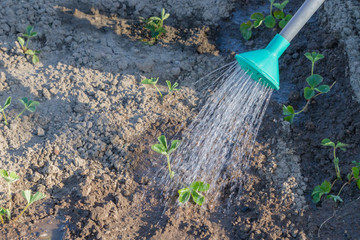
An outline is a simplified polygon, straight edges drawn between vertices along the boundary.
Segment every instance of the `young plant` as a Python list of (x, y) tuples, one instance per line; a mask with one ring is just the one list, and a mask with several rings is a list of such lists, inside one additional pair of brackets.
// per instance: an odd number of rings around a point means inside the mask
[(164, 21), (168, 18), (169, 18), (170, 14), (169, 13), (165, 13), (165, 9), (163, 8), (161, 12), (161, 17), (156, 17), (154, 16), (147, 19), (140, 17), (140, 21), (144, 23), (146, 23), (145, 24), (144, 28), (149, 30), (151, 34), (151, 38), (150, 41), (144, 40), (142, 40), (150, 45), (153, 45), (158, 39), (162, 34), (166, 33), (166, 31), (164, 27), (163, 26)]
[(327, 139), (323, 139), (321, 143), (324, 146), (328, 146), (333, 148), (333, 154), (334, 160), (333, 160), (335, 168), (337, 179), (341, 180), (340, 170), (339, 165), (339, 159), (336, 155), (336, 149), (339, 148), (343, 151), (346, 151), (346, 146), (347, 148), (348, 144), (346, 144), (339, 142), (335, 145), (335, 143), (331, 141), (329, 140), (331, 139), (325, 138)]
[(169, 92), (177, 91), (179, 89), (175, 88), (178, 87), (178, 83), (176, 81), (172, 86), (171, 83), (169, 80), (166, 80), (167, 85), (169, 90)]
[(9, 172), (3, 169), (1, 169), (0, 172), (0, 176), (7, 182), (8, 188), (8, 194), (9, 204), (9, 208), (4, 210), (7, 214), (7, 216), (9, 220), (11, 219), (12, 201), (12, 197), (11, 184), (19, 180), (19, 176), (14, 172)]
[(44, 194), (40, 192), (36, 192), (36, 193), (32, 195), (31, 192), (31, 190), (24, 190), (26, 191), (21, 191), (22, 196), (24, 197), (27, 202), (27, 204), (25, 208), (23, 210), (14, 220), (15, 223), (18, 219), (19, 219), (29, 206), (35, 202), (44, 198), (45, 198), (45, 196)]
[(11, 97), (8, 97), (3, 107), (0, 106), (0, 112), (2, 112), (4, 117), (4, 121), (5, 125), (9, 125), (8, 124), (4, 110), (11, 104)]
[(149, 79), (147, 78), (142, 81), (141, 82), (142, 84), (146, 84), (153, 85), (159, 93), (162, 99), (163, 96), (161, 92), (157, 87), (156, 85), (159, 79), (160, 78), (151, 78)]
[(36, 108), (40, 103), (37, 101), (28, 100), (28, 98), (26, 97), (23, 98), (18, 100), (24, 105), (24, 109), (18, 114), (14, 120), (18, 118), (27, 110), (31, 112), (35, 112)]
[[(289, 14), (285, 15), (284, 10), (284, 9), (288, 2), (288, 0), (286, 0), (280, 4), (281, 3), (275, 3), (275, 0), (269, 0), (270, 2), (270, 14), (266, 16), (265, 17), (263, 13), (258, 12), (254, 13), (250, 16), (250, 19), (254, 21), (253, 22), (249, 21), (241, 24), (240, 27), (240, 31), (242, 35), (245, 40), (249, 40), (251, 38), (252, 34), (252, 29), (260, 27), (263, 22), (267, 28), (271, 28), (275, 27), (277, 18), (279, 20), (279, 24), (278, 24), (280, 28), (284, 28), (287, 23), (289, 22), (293, 15)], [(279, 9), (279, 10), (273, 12), (273, 6)]]
[[(8, 209), (4, 208), (0, 208), (0, 219), (2, 224), (4, 224), (4, 217), (6, 216), (9, 222), (11, 221), (12, 200), (12, 197), (11, 184), (19, 180), (19, 176), (14, 172), (9, 172), (5, 170), (1, 169), (0, 172), (0, 176), (7, 182), (8, 186), (9, 207)], [(22, 216), (22, 215), (31, 204), (35, 202), (44, 198), (45, 196), (42, 192), (38, 192), (33, 195), (31, 194), (31, 190), (24, 190), (26, 191), (21, 191), (22, 195), (25, 199), (27, 201), (27, 205), (26, 206), (20, 214), (13, 220), (14, 222)]]
[(346, 185), (350, 185), (352, 182), (356, 182), (358, 189), (360, 189), (360, 184), (359, 167), (354, 160), (353, 162), (355, 165), (347, 176), (348, 181), (343, 184), (340, 189), (336, 195), (330, 194), (329, 194), (333, 186), (338, 179), (338, 178), (334, 180), (335, 181), (331, 184), (327, 181), (325, 180), (321, 185), (317, 185), (314, 189), (312, 193), (312, 198), (314, 203), (318, 203), (321, 199), (321, 197), (325, 194), (327, 199), (331, 199), (335, 202), (343, 202), (343, 199), (339, 196)]
[(314, 68), (315, 62), (325, 57), (321, 54), (314, 52), (312, 53), (306, 53), (305, 56), (312, 62), (312, 66), (311, 75), (306, 80), (308, 84), (308, 86), (304, 88), (304, 97), (307, 101), (305, 106), (299, 111), (297, 113), (291, 105), (287, 106), (283, 105), (283, 110), (284, 120), (288, 121), (288, 122), (292, 123), (295, 116), (296, 115), (301, 113), (305, 111), (308, 107), (311, 102), (311, 100), (322, 94), (329, 92), (336, 82), (334, 82), (331, 86), (325, 85), (320, 85), (320, 84), (323, 80), (323, 76), (316, 74), (314, 74)]
[(168, 148), (166, 137), (164, 135), (160, 135), (162, 136), (158, 137), (158, 140), (160, 144), (155, 144), (151, 146), (152, 150), (153, 150), (156, 152), (166, 156), (168, 165), (168, 167), (170, 178), (173, 178), (175, 173), (171, 170), (170, 161), (170, 154), (175, 151), (178, 147), (180, 143), (180, 140), (173, 140), (171, 143), (170, 148)]
[(205, 192), (210, 189), (210, 185), (206, 183), (198, 181), (195, 181), (197, 182), (193, 182), (189, 187), (181, 188), (183, 189), (178, 190), (179, 196), (178, 201), (183, 204), (184, 204), (189, 201), (190, 197), (191, 195), (193, 200), (196, 204), (197, 204), (201, 206), (203, 203), (205, 199), (205, 198), (201, 193), (201, 192)]
[[(17, 39), (24, 53), (31, 56), (32, 58), (32, 63), (35, 64), (39, 62), (39, 58), (40, 57), (36, 56), (42, 52), (37, 50), (32, 50), (28, 48), (28, 46), (30, 39), (36, 36), (37, 36), (37, 32), (34, 32), (32, 26), (28, 26), (26, 29), (25, 33), (22, 34), (23, 37), (18, 37)], [(24, 38), (26, 38), (26, 42), (25, 40)]]

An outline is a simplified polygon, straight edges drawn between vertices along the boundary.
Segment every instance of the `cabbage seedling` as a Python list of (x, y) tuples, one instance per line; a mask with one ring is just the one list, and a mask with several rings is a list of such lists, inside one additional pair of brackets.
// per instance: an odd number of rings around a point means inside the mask
[(163, 96), (161, 92), (157, 87), (156, 85), (159, 79), (160, 78), (151, 78), (149, 79), (147, 78), (142, 81), (141, 82), (142, 84), (146, 84), (153, 85), (159, 93), (162, 98)]
[(22, 196), (24, 197), (27, 202), (27, 204), (25, 208), (23, 210), (14, 220), (14, 222), (18, 220), (16, 219), (19, 219), (29, 206), (35, 202), (44, 198), (45, 198), (45, 196), (44, 194), (40, 192), (36, 192), (36, 193), (32, 195), (31, 192), (31, 190), (24, 190), (26, 191), (21, 191)]
[(318, 203), (323, 195), (325, 194), (325, 195), (329, 193), (331, 190), (331, 183), (325, 180), (321, 185), (317, 185), (314, 189), (311, 195), (314, 203)]
[(11, 104), (11, 97), (8, 97), (3, 107), (0, 106), (0, 112), (2, 112), (4, 117), (4, 121), (5, 125), (9, 125), (8, 124), (4, 110)]
[(156, 17), (154, 16), (147, 19), (140, 17), (140, 21), (144, 22), (145, 24), (144, 28), (150, 30), (151, 34), (151, 39), (150, 41), (142, 40), (150, 45), (153, 45), (158, 39), (161, 35), (167, 32), (163, 26), (163, 22), (168, 18), (169, 18), (170, 14), (169, 13), (165, 13), (165, 9), (163, 8), (161, 12), (161, 17)]
[(173, 178), (175, 173), (171, 170), (170, 161), (170, 154), (175, 151), (178, 147), (180, 143), (180, 140), (173, 140), (171, 143), (170, 148), (168, 148), (166, 137), (164, 135), (160, 135), (162, 136), (158, 137), (158, 142), (159, 140), (160, 144), (155, 144), (151, 146), (152, 150), (153, 150), (156, 152), (166, 156), (168, 165), (168, 167), (170, 178)]
[(2, 218), (6, 216), (9, 220), (10, 222), (10, 213), (9, 209), (6, 209), (1, 207), (0, 210), (0, 219), (2, 224), (4, 224), (4, 219)]
[(9, 207), (7, 214), (9, 221), (11, 218), (12, 200), (12, 197), (11, 184), (19, 180), (19, 176), (14, 172), (9, 172), (3, 169), (1, 169), (0, 172), (0, 176), (7, 182), (8, 188)]
[(169, 91), (170, 92), (180, 90), (175, 87), (178, 87), (178, 83), (176, 81), (172, 86), (171, 83), (169, 80), (166, 80), (166, 81)]
[(178, 191), (179, 195), (178, 201), (183, 204), (184, 204), (189, 201), (190, 197), (191, 195), (192, 197), (193, 201), (197, 204), (201, 206), (203, 203), (205, 199), (205, 198), (201, 193), (201, 192), (205, 192), (210, 189), (210, 185), (206, 183), (198, 181), (194, 182), (188, 187), (183, 188)]
[(31, 112), (35, 112), (36, 108), (40, 103), (37, 101), (28, 100), (28, 98), (26, 97), (23, 98), (18, 100), (24, 105), (24, 109), (18, 114), (14, 120), (21, 116), (26, 110), (30, 111)]
[(324, 146), (328, 146), (333, 148), (333, 154), (334, 160), (333, 160), (335, 168), (337, 179), (341, 180), (340, 170), (339, 165), (339, 159), (336, 155), (336, 149), (339, 148), (343, 151), (345, 152), (348, 145), (349, 144), (345, 144), (338, 141), (336, 145), (335, 144), (334, 142), (330, 141), (330, 139), (326, 138), (327, 139), (323, 139), (321, 143)]

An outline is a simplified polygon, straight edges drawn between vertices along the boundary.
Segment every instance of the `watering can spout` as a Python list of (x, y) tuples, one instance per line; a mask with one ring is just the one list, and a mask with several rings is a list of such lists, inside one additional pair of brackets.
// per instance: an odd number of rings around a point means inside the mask
[(279, 58), (287, 48), (290, 44), (286, 39), (279, 34), (277, 34), (268, 45), (265, 49), (257, 50), (236, 55), (235, 57), (238, 62), (244, 70), (249, 72), (253, 80), (258, 81), (267, 86), (274, 89), (279, 90), (279, 69), (278, 60)]
[(265, 49), (258, 50), (240, 54), (235, 56), (241, 67), (251, 75), (251, 78), (271, 88), (278, 90), (279, 88), (279, 71), (278, 60), (279, 58), (287, 48), (292, 40), (325, 0), (306, 0), (301, 7), (280, 33), (275, 36)]

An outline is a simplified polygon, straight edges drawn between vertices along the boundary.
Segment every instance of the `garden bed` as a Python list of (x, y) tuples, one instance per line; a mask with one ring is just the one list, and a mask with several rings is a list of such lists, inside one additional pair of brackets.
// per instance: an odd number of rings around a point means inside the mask
[[(151, 176), (144, 174), (164, 166), (165, 159), (151, 150), (151, 145), (157, 143), (157, 137), (164, 133), (170, 140), (180, 135), (197, 115), (206, 96), (195, 83), (209, 72), (233, 60), (234, 51), (246, 51), (263, 48), (280, 29), (258, 28), (250, 41), (244, 41), (239, 31), (239, 20), (248, 18), (257, 8), (266, 11), (269, 1), (196, 1), (190, 0), (172, 1), (117, 1), (113, 0), (68, 2), (63, 0), (39, 1), (28, 0), (18, 4), (5, 0), (0, 3), (0, 12), (5, 18), (0, 19), (0, 105), (10, 96), (14, 99), (7, 111), (9, 125), (0, 122), (0, 168), (17, 172), (21, 179), (14, 184), (14, 216), (19, 214), (25, 204), (19, 190), (28, 189), (45, 193), (47, 198), (31, 206), (19, 221), (1, 226), (1, 239), (120, 239), (355, 239), (360, 235), (359, 217), (354, 210), (360, 207), (359, 192), (355, 185), (346, 186), (342, 194), (343, 204), (324, 198), (318, 205), (311, 202), (312, 189), (324, 180), (331, 181), (335, 179), (331, 148), (321, 146), (321, 139), (326, 138), (350, 144), (347, 151), (338, 153), (342, 174), (348, 173), (352, 166), (351, 161), (360, 161), (360, 106), (356, 99), (356, 53), (349, 51), (359, 46), (352, 46), (356, 31), (348, 35), (341, 35), (341, 27), (332, 25), (336, 19), (330, 3), (321, 8), (294, 40), (280, 60), (280, 90), (273, 93), (255, 144), (249, 171), (244, 173), (249, 181), (243, 187), (241, 198), (228, 207), (225, 192), (221, 193), (225, 199), (211, 207), (206, 204), (202, 207), (189, 203), (184, 206), (164, 204), (160, 189), (150, 184)], [(282, 118), (282, 104), (291, 105), (299, 109), (307, 103), (301, 94), (311, 70), (311, 64), (303, 55), (312, 51), (321, 52), (326, 57), (316, 64), (316, 72), (322, 75), (326, 84), (336, 83), (329, 93), (320, 96), (311, 102), (307, 111), (297, 117), (291, 125)], [(140, 41), (147, 36), (137, 17), (159, 15), (163, 6), (171, 15), (165, 22), (166, 34), (152, 47)], [(40, 63), (34, 65), (25, 57), (16, 40), (28, 25), (33, 25), (39, 35), (30, 42), (34, 48), (41, 50)], [(34, 113), (26, 112), (18, 120), (12, 120), (23, 109), (19, 100), (22, 96), (41, 102)], [(144, 78), (159, 77), (159, 89), (165, 94), (162, 99), (154, 88), (140, 83)], [(293, 15), (303, 1), (291, 0), (287, 9)], [(165, 80), (179, 83), (180, 91), (168, 92)], [(7, 195), (5, 190), (0, 193), (1, 205), (5, 207)], [(240, 49), (234, 49), (232, 43), (237, 41)], [(320, 229), (320, 225), (333, 215)], [(2, 190), (7, 187), (2, 180)], [(357, 20), (355, 14), (348, 17)]]

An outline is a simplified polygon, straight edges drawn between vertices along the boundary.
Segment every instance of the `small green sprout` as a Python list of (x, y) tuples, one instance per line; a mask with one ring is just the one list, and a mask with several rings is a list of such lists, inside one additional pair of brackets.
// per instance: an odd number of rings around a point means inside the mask
[(11, 104), (11, 97), (8, 97), (3, 107), (0, 106), (0, 112), (2, 112), (4, 117), (4, 121), (5, 125), (9, 125), (8, 124), (4, 110)]
[(31, 190), (24, 190), (26, 191), (21, 191), (22, 196), (24, 197), (27, 202), (27, 204), (25, 208), (23, 210), (14, 220), (14, 222), (18, 220), (16, 219), (19, 219), (29, 206), (35, 202), (40, 200), (44, 198), (45, 198), (45, 196), (44, 194), (40, 192), (36, 192), (36, 193), (32, 195)]
[[(0, 176), (7, 182), (8, 186), (9, 207), (8, 209), (4, 208), (0, 208), (0, 219), (3, 225), (4, 223), (3, 215), (7, 217), (9, 222), (11, 221), (12, 197), (11, 184), (19, 180), (19, 176), (14, 172), (9, 172), (1, 168), (0, 172)], [(21, 217), (21, 216), (31, 204), (35, 202), (44, 198), (45, 196), (42, 192), (38, 192), (33, 195), (32, 195), (30, 190), (21, 191), (21, 192), (25, 200), (26, 198), (27, 204), (23, 211), (13, 220), (14, 222)]]
[(164, 135), (160, 135), (162, 136), (158, 137), (158, 142), (159, 140), (160, 144), (155, 144), (151, 146), (152, 150), (153, 150), (156, 152), (166, 156), (168, 165), (168, 167), (170, 178), (173, 178), (175, 174), (171, 169), (170, 162), (170, 154), (175, 151), (178, 147), (180, 143), (180, 140), (173, 140), (171, 143), (170, 148), (168, 148), (166, 137)]
[[(37, 55), (41, 53), (41, 51), (35, 50), (31, 50), (28, 48), (29, 40), (34, 37), (37, 36), (37, 32), (34, 32), (32, 26), (28, 26), (26, 29), (25, 33), (22, 34), (23, 37), (18, 37), (17, 39), (24, 53), (31, 56), (32, 58), (32, 63), (35, 64), (39, 62), (39, 59)], [(24, 37), (25, 39), (26, 37), (26, 43), (25, 41)]]
[(351, 171), (352, 172), (347, 175), (347, 179), (348, 181), (344, 183), (341, 187), (339, 191), (336, 195), (330, 194), (329, 194), (333, 186), (337, 180), (340, 180), (338, 178), (334, 180), (335, 181), (331, 184), (325, 180), (321, 185), (317, 185), (314, 189), (312, 195), (313, 201), (314, 203), (318, 203), (323, 195), (327, 195), (326, 198), (329, 199), (333, 200), (335, 202), (343, 202), (343, 199), (339, 196), (346, 185), (350, 185), (353, 181), (355, 182), (359, 190), (360, 188), (360, 184), (359, 167), (355, 161), (352, 162), (356, 165), (352, 167)]
[(24, 109), (18, 114), (14, 120), (21, 116), (26, 110), (30, 111), (31, 112), (35, 112), (36, 108), (40, 103), (37, 101), (28, 100), (28, 98), (26, 97), (23, 98), (18, 100), (24, 105)]
[(202, 205), (205, 199), (205, 198), (201, 193), (201, 192), (205, 192), (210, 189), (210, 185), (206, 183), (198, 181), (194, 182), (188, 187), (183, 188), (179, 190), (178, 189), (179, 196), (178, 201), (183, 204), (184, 204), (189, 201), (190, 197), (191, 195), (193, 200), (197, 205)]
[(318, 74), (314, 74), (314, 68), (315, 62), (325, 57), (323, 55), (319, 53), (314, 52), (312, 53), (305, 53), (305, 56), (312, 62), (312, 66), (311, 75), (306, 80), (309, 86), (304, 88), (304, 97), (307, 101), (305, 106), (299, 111), (295, 112), (294, 108), (291, 105), (287, 106), (283, 105), (283, 110), (284, 120), (288, 121), (288, 122), (292, 123), (295, 116), (296, 115), (301, 113), (305, 111), (308, 107), (312, 99), (313, 99), (322, 94), (329, 92), (336, 82), (334, 82), (331, 86), (327, 85), (320, 85), (320, 84), (323, 80), (322, 76)]
[(151, 78), (149, 79), (147, 78), (142, 81), (141, 82), (142, 84), (146, 84), (153, 85), (159, 93), (162, 99), (163, 96), (161, 92), (157, 87), (156, 85), (159, 79), (160, 78)]
[(8, 216), (9, 220), (11, 219), (12, 201), (12, 195), (11, 184), (19, 180), (19, 176), (14, 172), (9, 172), (3, 169), (1, 169), (0, 172), (0, 176), (7, 182), (8, 188), (8, 195), (9, 203)]
[[(280, 20), (278, 24), (280, 28), (284, 28), (287, 23), (289, 22), (293, 15), (289, 14), (285, 15), (284, 10), (284, 9), (288, 2), (288, 0), (287, 0), (280, 4), (281, 3), (275, 3), (275, 0), (269, 0), (270, 2), (270, 14), (266, 16), (262, 13), (257, 12), (252, 14), (250, 18), (254, 22), (248, 21), (240, 25), (240, 31), (242, 35), (245, 40), (249, 40), (251, 38), (252, 34), (252, 29), (260, 27), (263, 23), (267, 28), (271, 28), (275, 27), (277, 19)], [(273, 12), (273, 6), (279, 9)]]
[(169, 80), (166, 80), (167, 85), (169, 90), (169, 92), (177, 91), (179, 89), (175, 88), (178, 87), (178, 83), (176, 81), (172, 86), (171, 83)]
[(339, 142), (335, 145), (335, 143), (331, 141), (329, 140), (331, 139), (325, 138), (327, 139), (323, 139), (321, 143), (324, 147), (325, 146), (333, 147), (333, 152), (334, 160), (333, 160), (335, 167), (336, 175), (339, 180), (341, 180), (340, 170), (339, 165), (339, 159), (336, 155), (336, 149), (339, 148), (343, 151), (346, 151), (346, 146), (347, 148), (348, 144), (346, 144)]
[(170, 14), (169, 13), (165, 13), (165, 9), (163, 8), (161, 12), (161, 17), (156, 17), (154, 16), (147, 19), (140, 17), (140, 21), (145, 23), (144, 29), (145, 28), (149, 30), (150, 30), (151, 35), (151, 39), (150, 41), (144, 40), (142, 41), (148, 43), (149, 45), (153, 45), (158, 39), (161, 35), (166, 33), (167, 32), (163, 26), (164, 21), (168, 18), (169, 18)]
[(311, 195), (314, 203), (318, 203), (323, 195), (325, 194), (325, 195), (329, 193), (331, 190), (331, 183), (325, 180), (321, 185), (317, 185), (314, 189)]

